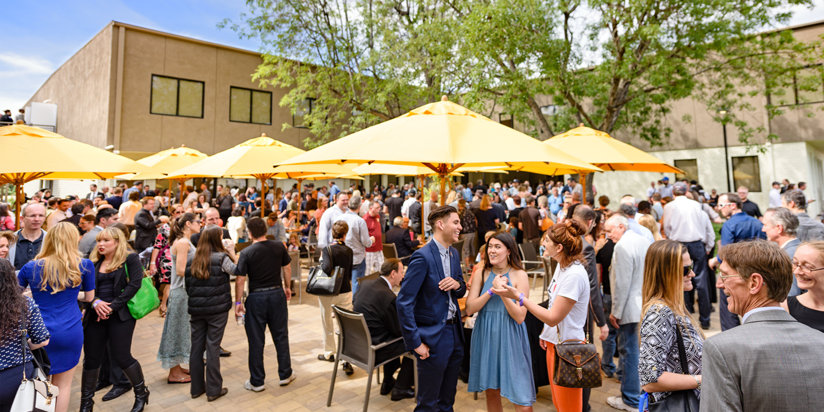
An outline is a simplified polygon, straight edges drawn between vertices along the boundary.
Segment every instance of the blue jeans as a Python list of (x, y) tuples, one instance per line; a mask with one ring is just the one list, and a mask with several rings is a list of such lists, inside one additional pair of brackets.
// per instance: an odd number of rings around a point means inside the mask
[(354, 297), (358, 287), (358, 283), (359, 279), (365, 276), (366, 266), (365, 258), (361, 263), (353, 265), (352, 270), (352, 278), (351, 282), (352, 296)]
[(613, 360), (616, 349), (616, 342), (617, 328), (616, 330), (608, 320), (607, 322), (609, 333), (607, 339), (602, 342), (603, 355), (601, 361), (601, 367), (605, 374), (612, 375), (616, 373), (616, 366)]
[(639, 352), (638, 329), (639, 323), (628, 323), (620, 326), (618, 332), (620, 345), (619, 350), (619, 359), (623, 373), (621, 379), (621, 391), (624, 402), (631, 407), (637, 407), (639, 403), (640, 393), (640, 383), (638, 371), (639, 361)]

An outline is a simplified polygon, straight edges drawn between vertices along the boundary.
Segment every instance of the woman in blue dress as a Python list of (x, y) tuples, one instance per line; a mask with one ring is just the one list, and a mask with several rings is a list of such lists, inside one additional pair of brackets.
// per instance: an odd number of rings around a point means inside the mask
[[(467, 314), (478, 313), (472, 335), (468, 391), (473, 392), (485, 391), (488, 411), (502, 411), (501, 396), (509, 399), (516, 407), (517, 412), (532, 411), (532, 405), (537, 398), (531, 367), (531, 358), (527, 332), (524, 322), (527, 312), (522, 303), (529, 293), (529, 283), (527, 275), (523, 269), (514, 238), (508, 233), (499, 232), (492, 236), (486, 244), (486, 259), (481, 279), (472, 283), (466, 305)], [(491, 288), (502, 289), (504, 285), (510, 285), (521, 292), (519, 299), (504, 299), (489, 292)]]
[(77, 303), (79, 292), (84, 291), (83, 301), (89, 302), (94, 298), (95, 280), (95, 271), (93, 263), (87, 259), (83, 259), (78, 249), (79, 233), (75, 225), (68, 222), (60, 222), (48, 231), (43, 240), (40, 252), (34, 259), (23, 266), (18, 274), (19, 285), (31, 288), (33, 298), (39, 307), (45, 324), (51, 337), (46, 351), (51, 362), (52, 383), (59, 387), (55, 411), (60, 412), (67, 411), (71, 392), (72, 380), (75, 368), (79, 362), (83, 343), (83, 336), (82, 316)]

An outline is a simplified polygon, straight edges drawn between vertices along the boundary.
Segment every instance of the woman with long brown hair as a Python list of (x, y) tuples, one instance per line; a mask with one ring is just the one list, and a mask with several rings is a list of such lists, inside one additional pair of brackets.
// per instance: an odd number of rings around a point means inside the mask
[[(0, 259), (0, 321), (0, 412), (7, 412), (11, 408), (23, 375), (29, 377), (34, 375), (31, 350), (48, 345), (49, 341), (49, 333), (42, 318), (40, 311), (34, 300), (21, 294), (16, 278), (14, 266), (7, 260)], [(23, 347), (21, 334), (25, 330), (28, 335), (28, 349)]]
[(505, 298), (523, 300), (523, 306), (545, 324), (540, 339), (541, 346), (546, 349), (547, 365), (553, 403), (559, 412), (579, 412), (583, 408), (582, 388), (569, 388), (556, 385), (553, 378), (555, 345), (566, 340), (585, 341), (584, 328), (587, 317), (590, 289), (588, 274), (582, 263), (582, 236), (586, 230), (575, 219), (567, 219), (562, 223), (558, 223), (549, 228), (542, 239), (545, 250), (545, 256), (554, 258), (559, 263), (549, 286), (549, 304), (547, 310), (534, 302), (514, 287), (504, 284), (493, 289), (493, 293)]
[[(674, 391), (695, 389), (695, 395), (699, 395), (701, 380), (701, 367), (703, 336), (695, 326), (685, 306), (683, 292), (692, 290), (693, 286), (691, 279), (696, 275), (691, 270), (692, 264), (688, 251), (681, 243), (670, 240), (661, 240), (653, 243), (648, 249), (645, 261), (642, 294), (643, 301), (640, 334), (639, 376), (643, 391), (650, 393), (650, 402), (661, 402)], [(687, 357), (688, 370), (682, 370), (677, 339), (680, 332)]]
[(93, 398), (105, 348), (109, 347), (109, 353), (114, 362), (122, 369), (134, 388), (135, 399), (131, 412), (141, 412), (148, 402), (149, 394), (140, 364), (131, 354), (132, 339), (136, 322), (127, 307), (127, 302), (137, 293), (141, 286), (144, 272), (138, 255), (130, 249), (125, 232), (113, 225), (102, 230), (96, 237), (97, 245), (90, 257), (95, 266), (96, 296), (91, 308), (86, 311), (83, 319), (84, 331), (84, 355), (81, 390), (80, 412), (92, 412), (94, 403)]
[[(483, 272), (477, 281), (472, 283), (466, 304), (466, 311), (468, 315), (478, 312), (472, 335), (468, 391), (473, 392), (485, 391), (488, 411), (502, 411), (502, 396), (510, 400), (518, 411), (531, 411), (536, 393), (531, 371), (531, 358), (525, 321), (527, 311), (522, 304), (529, 294), (529, 279), (523, 268), (514, 238), (509, 233), (499, 232), (491, 236), (486, 245)], [(492, 288), (510, 285), (519, 291), (519, 301), (496, 296)]]
[(489, 195), (483, 195), (480, 202), (479, 208), (474, 210), (477, 220), (477, 233), (484, 234), (488, 232), (497, 230), (497, 227), (500, 222), (496, 215), (495, 211), (492, 207), (490, 197)]
[[(223, 381), (220, 371), (220, 346), (224, 333), (229, 310), (233, 307), (230, 286), (230, 275), (236, 272), (234, 249), (226, 250), (222, 243), (222, 228), (215, 226), (210, 226), (202, 232), (193, 260), (185, 272), (185, 287), (188, 294), (188, 312), (190, 316), (191, 334), (191, 348), (189, 362), (191, 377), (190, 395), (195, 399), (205, 393), (210, 402), (226, 394), (229, 390), (222, 386)], [(206, 364), (204, 373), (204, 353), (206, 353)]]
[(51, 343), (46, 350), (51, 363), (52, 382), (59, 387), (60, 392), (57, 398), (56, 411), (67, 411), (71, 393), (71, 386), (75, 368), (79, 362), (83, 343), (83, 326), (81, 320), (82, 316), (77, 303), (80, 290), (84, 292), (83, 301), (90, 302), (95, 296), (95, 275), (94, 266), (90, 260), (83, 259), (78, 249), (79, 233), (75, 225), (68, 222), (60, 222), (50, 229), (44, 237), (40, 252), (34, 259), (22, 267), (18, 275), (19, 286), (31, 288), (32, 296), (39, 307), (45, 324), (49, 331)]
[(165, 319), (157, 357), (163, 368), (170, 370), (166, 382), (170, 384), (191, 382), (188, 371), (184, 370), (180, 365), (189, 361), (191, 346), (191, 340), (190, 323), (187, 305), (188, 298), (184, 286), (185, 270), (195, 256), (195, 246), (190, 240), (193, 234), (200, 232), (201, 220), (194, 213), (185, 213), (174, 221), (171, 225), (171, 232), (169, 241), (171, 245), (171, 258), (170, 284), (164, 290), (160, 306), (160, 313)]

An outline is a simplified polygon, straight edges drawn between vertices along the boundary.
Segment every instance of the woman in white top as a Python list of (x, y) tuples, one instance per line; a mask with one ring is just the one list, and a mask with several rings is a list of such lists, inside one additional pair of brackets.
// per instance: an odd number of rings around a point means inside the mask
[[(555, 259), (559, 264), (549, 286), (549, 301), (548, 310), (524, 297), (523, 306), (536, 317), (545, 323), (540, 343), (547, 353), (547, 363), (553, 403), (559, 412), (582, 411), (582, 388), (568, 388), (555, 385), (553, 377), (555, 345), (566, 340), (585, 340), (584, 329), (590, 297), (590, 290), (588, 274), (581, 262), (583, 258), (581, 254), (583, 247), (581, 237), (585, 232), (585, 228), (572, 218), (551, 226), (545, 234), (542, 243), (545, 249), (545, 256)], [(508, 285), (492, 291), (502, 297), (518, 299), (522, 296), (518, 290)]]

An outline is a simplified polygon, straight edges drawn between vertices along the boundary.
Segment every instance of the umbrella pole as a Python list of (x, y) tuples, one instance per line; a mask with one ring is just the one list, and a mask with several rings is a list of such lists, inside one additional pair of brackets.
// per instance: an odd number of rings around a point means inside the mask
[(586, 186), (587, 173), (581, 172), (579, 174), (582, 186), (582, 203), (586, 205), (587, 195), (587, 184)]
[[(423, 202), (421, 205), (421, 231), (420, 235), (422, 240), (425, 241), (425, 224), (423, 221)], [(421, 199), (424, 200), (424, 191), (423, 193), (424, 186), (424, 182), (425, 176), (423, 175), (419, 175), (420, 185), (420, 191)]]
[(264, 213), (265, 209), (265, 203), (267, 188), (265, 179), (263, 175), (259, 175), (259, 179), (261, 182), (261, 211), (260, 215), (261, 219), (265, 219)]
[(297, 186), (299, 198), (298, 202), (297, 202), (299, 212), (301, 209), (301, 205), (303, 200), (302, 183), (303, 179), (301, 178), (297, 178), (298, 186)]
[(20, 198), (24, 197), (22, 183), (16, 182), (15, 183), (15, 226), (18, 231), (21, 227), (20, 222), (20, 215), (22, 203)]
[(442, 207), (445, 203), (446, 197), (446, 174), (440, 173), (439, 172), (438, 178), (439, 176), (440, 194), (440, 204)]

